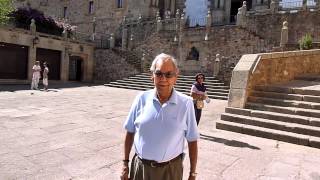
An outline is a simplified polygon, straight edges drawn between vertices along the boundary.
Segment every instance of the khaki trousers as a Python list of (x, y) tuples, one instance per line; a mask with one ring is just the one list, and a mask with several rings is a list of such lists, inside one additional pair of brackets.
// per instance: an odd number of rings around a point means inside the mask
[(182, 180), (183, 174), (183, 162), (182, 158), (179, 158), (163, 166), (153, 167), (149, 164), (143, 163), (139, 157), (135, 155), (132, 160), (130, 174), (130, 180)]

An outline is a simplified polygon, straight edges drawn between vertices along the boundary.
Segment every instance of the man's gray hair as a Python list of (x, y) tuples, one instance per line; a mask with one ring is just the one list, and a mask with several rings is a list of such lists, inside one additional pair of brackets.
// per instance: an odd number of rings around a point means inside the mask
[(162, 54), (157, 55), (153, 61), (151, 67), (150, 66), (150, 71), (153, 72), (155, 71), (157, 62), (159, 61), (163, 61), (169, 59), (170, 59), (174, 66), (177, 72), (178, 70), (177, 62), (176, 59), (172, 56), (164, 53), (160, 53)]

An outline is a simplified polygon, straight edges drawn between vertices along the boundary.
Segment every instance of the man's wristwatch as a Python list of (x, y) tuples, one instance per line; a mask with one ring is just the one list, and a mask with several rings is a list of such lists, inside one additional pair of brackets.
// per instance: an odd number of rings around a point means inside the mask
[(190, 172), (190, 176), (195, 177), (197, 176), (197, 173), (195, 172)]

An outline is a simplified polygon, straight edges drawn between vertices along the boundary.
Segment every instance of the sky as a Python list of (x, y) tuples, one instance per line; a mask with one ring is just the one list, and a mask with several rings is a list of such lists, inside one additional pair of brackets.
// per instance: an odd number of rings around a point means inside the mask
[(192, 20), (190, 21), (195, 23), (197, 20), (201, 24), (203, 23), (203, 19), (206, 17), (208, 6), (208, 0), (187, 0), (186, 3), (186, 15)]

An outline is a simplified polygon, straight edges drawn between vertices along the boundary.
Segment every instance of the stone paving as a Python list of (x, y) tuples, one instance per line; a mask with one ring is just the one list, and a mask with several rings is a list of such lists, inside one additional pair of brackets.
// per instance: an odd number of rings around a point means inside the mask
[[(0, 180), (15, 179), (99, 179), (114, 180), (119, 179), (121, 164), (124, 133), (122, 126), (134, 97), (139, 91), (120, 89), (102, 86), (82, 86), (52, 89), (48, 92), (40, 91), (22, 90), (30, 87), (13, 89), (0, 85), (0, 113)], [(244, 135), (215, 129), (215, 124), (228, 102), (223, 100), (213, 100), (204, 109), (200, 127), (201, 138), (199, 142), (198, 179), (203, 180), (237, 179), (242, 180), (258, 179), (263, 180), (289, 179), (320, 180), (320, 149), (313, 148)], [(188, 172), (188, 159), (184, 161), (186, 175)]]

